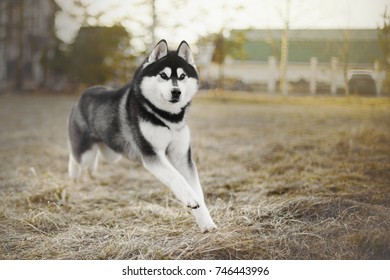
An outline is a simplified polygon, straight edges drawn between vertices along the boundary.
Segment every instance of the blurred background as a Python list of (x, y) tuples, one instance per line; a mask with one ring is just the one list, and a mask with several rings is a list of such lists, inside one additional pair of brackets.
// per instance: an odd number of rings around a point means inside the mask
[(215, 89), (269, 93), (282, 95), (295, 94), (361, 95), (382, 96), (390, 94), (390, 13), (387, 9), (388, 0), (347, 0), (343, 1), (297, 0), (243, 0), (210, 1), (174, 0), (0, 0), (0, 92), (21, 91), (38, 91), (71, 92), (95, 84), (118, 86), (131, 80), (134, 70), (158, 41), (163, 38), (167, 40), (171, 48), (176, 48), (180, 41), (187, 40), (196, 56), (203, 89)]
[[(0, 259), (318, 259), (390, 259), (390, 0), (0, 0), (0, 159), (0, 204)], [(170, 191), (148, 173), (140, 163), (125, 160), (112, 167), (102, 161), (96, 179), (85, 177), (77, 183), (69, 182), (67, 173), (68, 153), (67, 121), (71, 108), (84, 88), (97, 84), (120, 86), (130, 81), (136, 68), (159, 40), (164, 38), (174, 50), (183, 39), (189, 43), (195, 56), (202, 89), (192, 104), (188, 122), (191, 128), (191, 142), (209, 210), (219, 229), (215, 234), (201, 235), (189, 210), (183, 208)]]

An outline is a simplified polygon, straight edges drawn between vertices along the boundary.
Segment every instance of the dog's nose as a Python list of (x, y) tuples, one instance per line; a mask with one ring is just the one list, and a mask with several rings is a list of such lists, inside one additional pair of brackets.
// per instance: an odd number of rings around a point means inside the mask
[(178, 89), (172, 89), (171, 94), (172, 94), (172, 98), (175, 99), (179, 99), (181, 94), (181, 91)]

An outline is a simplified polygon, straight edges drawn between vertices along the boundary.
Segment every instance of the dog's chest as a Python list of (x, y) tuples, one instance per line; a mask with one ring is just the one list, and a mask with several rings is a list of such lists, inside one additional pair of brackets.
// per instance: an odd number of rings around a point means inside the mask
[(189, 131), (187, 126), (184, 126), (178, 129), (172, 129), (165, 127), (161, 126), (157, 126), (149, 122), (140, 122), (140, 128), (141, 132), (144, 137), (156, 150), (165, 151), (169, 146), (173, 144), (176, 146), (187, 146), (189, 139)]

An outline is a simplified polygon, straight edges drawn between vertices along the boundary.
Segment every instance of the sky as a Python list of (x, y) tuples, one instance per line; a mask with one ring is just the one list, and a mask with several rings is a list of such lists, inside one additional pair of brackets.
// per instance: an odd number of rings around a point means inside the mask
[[(289, 25), (291, 29), (362, 28), (376, 28), (382, 24), (383, 20), (382, 16), (387, 6), (390, 14), (390, 0), (213, 0), (156, 0), (156, 7), (158, 18), (161, 24), (156, 30), (156, 37), (165, 39), (169, 42), (177, 43), (184, 39), (191, 43), (197, 42), (198, 37), (223, 30), (252, 28), (263, 29), (283, 28), (286, 19), (289, 18)], [(150, 7), (139, 2), (147, 2), (140, 0), (82, 0), (91, 3), (89, 12), (93, 14), (101, 12), (100, 24), (111, 25), (115, 22), (121, 22), (135, 36), (141, 38), (145, 31), (145, 26), (151, 23)], [(56, 25), (58, 37), (69, 43), (74, 37), (79, 27), (78, 23), (64, 12), (58, 12)], [(55, 0), (65, 9), (72, 10), (69, 0)], [(287, 10), (287, 4), (290, 1), (289, 14)], [(89, 24), (97, 24), (92, 19)]]

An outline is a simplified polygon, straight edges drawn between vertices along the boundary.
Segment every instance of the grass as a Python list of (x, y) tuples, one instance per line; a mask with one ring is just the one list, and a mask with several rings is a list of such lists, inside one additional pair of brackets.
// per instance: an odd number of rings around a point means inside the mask
[(331, 97), (285, 97), (214, 92), (200, 94), (193, 103), (189, 119), (194, 154), (210, 211), (219, 228), (216, 232), (201, 234), (188, 210), (179, 204), (170, 191), (143, 169), (139, 163), (123, 160), (114, 165), (103, 163), (99, 166), (100, 174), (94, 179), (85, 178), (82, 182), (75, 184), (68, 181), (66, 173), (67, 161), (66, 118), (76, 97), (49, 95), (0, 95), (0, 240), (0, 259), (390, 259), (390, 100), (385, 98)]

